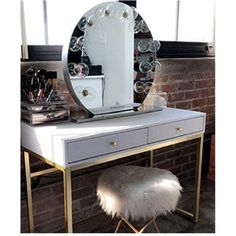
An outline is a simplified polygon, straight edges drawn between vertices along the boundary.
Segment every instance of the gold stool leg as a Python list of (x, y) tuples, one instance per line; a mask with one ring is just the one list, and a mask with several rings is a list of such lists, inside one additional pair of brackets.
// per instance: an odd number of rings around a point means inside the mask
[(120, 218), (132, 229), (135, 233), (139, 233), (139, 232), (129, 221), (122, 217)]
[(155, 228), (158, 234), (159, 232), (160, 234), (160, 231), (155, 221), (155, 218), (152, 219), (152, 220)]
[(140, 233), (142, 233), (152, 222), (154, 226), (158, 234), (159, 232), (160, 234), (160, 231), (155, 221), (156, 217), (154, 217), (148, 222), (147, 222), (139, 232)]
[(119, 221), (115, 230), (115, 233), (117, 233), (119, 228), (120, 228), (121, 222), (122, 224), (122, 219), (119, 220), (121, 221)]
[(155, 221), (156, 217), (153, 218), (148, 222), (139, 230), (136, 229), (129, 221), (122, 217), (121, 216), (121, 220), (118, 223), (115, 233), (117, 232), (119, 227), (120, 227), (121, 222), (124, 221), (130, 228), (131, 230), (132, 228), (133, 232), (138, 233), (143, 233), (144, 230), (152, 223), (153, 223), (155, 228), (158, 234), (159, 232), (160, 234), (160, 231)]
[(29, 153), (25, 151), (24, 152), (25, 173), (26, 179), (27, 199), (28, 211), (29, 224), (29, 228), (31, 233), (35, 232), (34, 231), (34, 227), (33, 212), (32, 197), (31, 180), (31, 173), (30, 166)]
[(150, 221), (143, 226), (139, 231), (139, 233), (141, 233), (152, 223), (153, 223), (151, 219)]

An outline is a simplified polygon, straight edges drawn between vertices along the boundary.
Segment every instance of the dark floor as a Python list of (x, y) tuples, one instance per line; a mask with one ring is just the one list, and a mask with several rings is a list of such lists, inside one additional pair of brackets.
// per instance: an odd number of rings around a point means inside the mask
[[(203, 180), (201, 186), (200, 209), (199, 222), (195, 223), (188, 219), (184, 217), (174, 213), (163, 216), (158, 217), (156, 221), (161, 233), (215, 233), (215, 184), (207, 180)], [(112, 220), (104, 214), (92, 217), (88, 220), (79, 223), (74, 225), (74, 232), (93, 233), (110, 233), (114, 232), (117, 223), (117, 219)], [(185, 210), (191, 210), (193, 199), (194, 185), (191, 181), (182, 185), (184, 190), (181, 199), (179, 206)], [(154, 228), (151, 224), (145, 231), (145, 233), (153, 233), (155, 232)], [(131, 232), (127, 227), (121, 226), (119, 232), (126, 233)], [(139, 222), (138, 225), (142, 226), (144, 222)]]

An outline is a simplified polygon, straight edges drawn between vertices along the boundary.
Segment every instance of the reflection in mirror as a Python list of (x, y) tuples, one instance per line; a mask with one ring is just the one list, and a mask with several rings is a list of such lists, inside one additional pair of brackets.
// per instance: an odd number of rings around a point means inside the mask
[[(68, 45), (63, 48), (63, 57), (65, 81), (69, 91), (77, 104), (85, 111), (82, 118), (97, 117), (125, 113), (134, 113), (134, 111), (142, 111), (150, 109), (149, 105), (144, 106), (144, 101), (146, 97), (153, 85), (154, 72), (160, 68), (160, 64), (156, 59), (156, 54), (160, 47), (160, 42), (153, 39), (150, 31), (144, 20), (137, 12), (135, 8), (120, 2), (105, 2), (94, 7), (85, 13), (79, 20), (74, 29)], [(150, 108), (157, 110), (161, 108), (160, 107)]]

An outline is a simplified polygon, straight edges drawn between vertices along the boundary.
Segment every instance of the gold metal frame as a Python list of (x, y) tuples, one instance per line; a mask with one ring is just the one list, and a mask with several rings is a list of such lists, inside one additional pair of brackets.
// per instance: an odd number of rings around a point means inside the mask
[(143, 233), (144, 229), (145, 230), (152, 222), (155, 228), (157, 233), (160, 233), (160, 231), (155, 221), (156, 217), (154, 217), (150, 220), (139, 230), (132, 225), (128, 220), (121, 216), (120, 215), (120, 219), (115, 230), (115, 233), (117, 233), (120, 227), (122, 222), (125, 222), (134, 233)]
[[(183, 136), (168, 140), (152, 144), (146, 145), (148, 146), (134, 148), (109, 155), (107, 155), (95, 160), (91, 160), (85, 163), (77, 164), (77, 165), (65, 168), (23, 147), (24, 154), (25, 172), (26, 178), (27, 198), (28, 208), (29, 226), (30, 232), (34, 232), (33, 209), (32, 201), (31, 178), (38, 176), (52, 173), (58, 171), (62, 171), (63, 175), (64, 197), (65, 222), (65, 226), (68, 233), (73, 233), (72, 204), (71, 174), (72, 171), (81, 169), (122, 158), (141, 153), (149, 151), (150, 153), (150, 166), (153, 167), (153, 150), (159, 149), (168, 146), (192, 140), (198, 140), (197, 148), (197, 152), (195, 172), (195, 183), (194, 206), (193, 213), (177, 208), (176, 212), (194, 221), (194, 222), (198, 222), (199, 218), (199, 204), (200, 196), (201, 174), (202, 159), (203, 139), (203, 132), (199, 132), (191, 135)], [(35, 157), (52, 166), (52, 168), (45, 170), (35, 172), (31, 174), (30, 165), (30, 155)]]

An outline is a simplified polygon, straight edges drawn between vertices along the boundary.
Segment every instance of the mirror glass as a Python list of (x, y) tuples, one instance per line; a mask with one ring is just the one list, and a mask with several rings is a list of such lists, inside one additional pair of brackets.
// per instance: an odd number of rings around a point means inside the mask
[(136, 112), (157, 110), (162, 109), (158, 105), (145, 103), (148, 99), (149, 94), (156, 89), (153, 83), (154, 75), (160, 68), (160, 64), (156, 59), (156, 54), (160, 47), (160, 42), (157, 40), (153, 40), (152, 35), (147, 25), (144, 20), (138, 13), (135, 8), (120, 2), (106, 2), (97, 5), (85, 13), (79, 20), (75, 26), (69, 41), (63, 48), (63, 62), (65, 81), (69, 91), (75, 101), (85, 111), (82, 118), (109, 116), (110, 115), (130, 114)]

